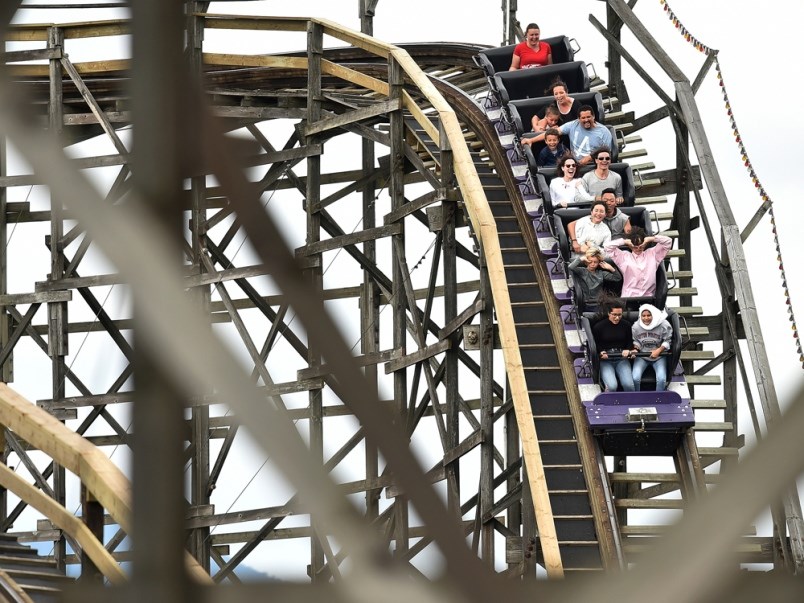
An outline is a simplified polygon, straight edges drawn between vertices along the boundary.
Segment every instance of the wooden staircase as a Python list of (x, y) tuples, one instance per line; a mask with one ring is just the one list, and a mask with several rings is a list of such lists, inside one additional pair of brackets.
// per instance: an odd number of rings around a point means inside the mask
[(19, 543), (14, 535), (0, 532), (0, 597), (6, 597), (3, 600), (40, 603), (54, 603), (61, 600), (61, 591), (65, 586), (75, 581), (58, 570), (53, 559), (43, 558), (31, 547)]

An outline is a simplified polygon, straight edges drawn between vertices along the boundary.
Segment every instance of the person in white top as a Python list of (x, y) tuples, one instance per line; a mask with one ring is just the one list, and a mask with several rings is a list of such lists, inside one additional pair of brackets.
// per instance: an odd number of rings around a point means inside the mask
[(606, 207), (604, 202), (595, 202), (592, 206), (589, 216), (581, 218), (573, 222), (568, 225), (568, 235), (570, 239), (569, 243), (573, 252), (577, 254), (585, 254), (588, 249), (595, 247), (601, 249), (610, 244), (611, 238), (611, 234), (610, 230), (603, 221), (606, 215)]
[(565, 208), (569, 205), (576, 203), (578, 189), (584, 187), (582, 179), (576, 177), (578, 169), (578, 165), (574, 157), (570, 154), (566, 154), (559, 159), (556, 169), (556, 176), (551, 180), (550, 187), (550, 195), (553, 206)]

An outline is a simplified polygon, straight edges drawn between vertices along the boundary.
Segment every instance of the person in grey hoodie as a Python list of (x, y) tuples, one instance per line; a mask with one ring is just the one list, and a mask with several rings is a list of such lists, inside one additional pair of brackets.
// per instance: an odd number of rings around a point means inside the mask
[(602, 253), (598, 248), (591, 248), (586, 251), (584, 255), (576, 256), (568, 266), (569, 270), (573, 275), (573, 279), (578, 279), (584, 300), (576, 300), (579, 304), (583, 301), (583, 305), (594, 304), (604, 282), (618, 282), (622, 280), (620, 273), (610, 264), (604, 261)]
[(651, 352), (648, 356), (640, 354), (633, 360), (632, 375), (636, 391), (640, 391), (641, 377), (649, 365), (653, 367), (656, 379), (656, 391), (665, 391), (667, 386), (667, 355), (662, 355), (663, 352), (669, 351), (671, 347), (672, 329), (666, 318), (667, 314), (663, 311), (650, 304), (642, 304), (639, 309), (639, 319), (632, 324), (633, 347), (640, 352)]

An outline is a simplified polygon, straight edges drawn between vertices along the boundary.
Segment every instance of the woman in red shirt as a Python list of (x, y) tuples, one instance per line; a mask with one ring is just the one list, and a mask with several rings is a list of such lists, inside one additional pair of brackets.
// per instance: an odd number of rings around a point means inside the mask
[(509, 70), (515, 70), (526, 68), (537, 67), (552, 64), (552, 52), (549, 44), (540, 41), (540, 28), (536, 23), (531, 23), (527, 25), (525, 32), (525, 40), (521, 42), (515, 47), (511, 65)]

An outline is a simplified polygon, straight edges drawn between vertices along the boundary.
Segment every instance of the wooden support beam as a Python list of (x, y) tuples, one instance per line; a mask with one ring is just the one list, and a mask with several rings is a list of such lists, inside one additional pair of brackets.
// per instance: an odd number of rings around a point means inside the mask
[(413, 213), (440, 201), (442, 196), (439, 190), (432, 190), (411, 201), (407, 200), (399, 209), (393, 210), (383, 217), (384, 224), (389, 224), (401, 221), (406, 217)]
[(68, 291), (54, 290), (56, 291), (10, 294), (0, 295), (0, 307), (9, 305), (36, 304), (62, 302), (67, 302), (72, 301), (72, 292)]
[(329, 130), (382, 115), (399, 109), (402, 102), (398, 99), (380, 102), (331, 117), (325, 118), (314, 123), (309, 123), (304, 127), (303, 132), (304, 136), (321, 133)]
[(389, 374), (420, 362), (445, 351), (451, 347), (451, 340), (443, 340), (395, 360), (388, 362), (385, 366), (385, 373)]
[(368, 240), (374, 240), (401, 233), (402, 229), (401, 225), (395, 224), (387, 226), (383, 226), (365, 230), (341, 236), (334, 237), (327, 239), (301, 247), (296, 250), (297, 257), (301, 257), (310, 256), (325, 252), (334, 250), (364, 242)]
[(760, 206), (750, 220), (746, 226), (740, 234), (740, 240), (744, 243), (759, 223), (764, 216), (770, 209), (772, 205), (771, 200), (765, 200)]
[(445, 467), (463, 456), (484, 442), (485, 442), (485, 434), (481, 431), (476, 431), (465, 439), (453, 449), (446, 452), (442, 463)]

